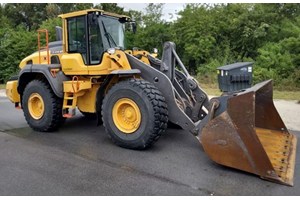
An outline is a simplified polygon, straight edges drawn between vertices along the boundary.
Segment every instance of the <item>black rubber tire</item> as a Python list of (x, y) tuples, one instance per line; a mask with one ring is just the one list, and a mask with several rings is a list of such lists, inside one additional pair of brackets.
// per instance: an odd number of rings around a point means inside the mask
[(97, 118), (97, 114), (96, 113), (92, 113), (80, 111), (85, 118), (91, 120), (96, 120)]
[[(146, 81), (138, 79), (130, 79), (118, 83), (113, 86), (105, 96), (102, 106), (102, 120), (106, 131), (111, 138), (114, 143), (122, 147), (132, 149), (143, 149), (148, 148), (156, 142), (159, 138), (165, 131), (167, 127), (168, 119), (168, 114), (167, 105), (164, 98), (159, 90), (152, 84)], [(132, 100), (136, 103), (139, 108), (142, 115), (141, 123), (138, 129), (134, 132), (130, 134), (123, 133), (122, 131), (117, 128), (113, 121), (112, 116), (112, 111), (114, 104), (121, 98), (128, 98)]]
[[(58, 129), (60, 125), (64, 123), (65, 119), (62, 115), (62, 109), (63, 99), (57, 97), (53, 92), (49, 84), (41, 80), (34, 80), (27, 84), (24, 90), (22, 98), (22, 105), (25, 118), (29, 126), (33, 129), (37, 131), (46, 132), (54, 131)], [(32, 93), (38, 93), (42, 98), (44, 102), (45, 111), (41, 119), (34, 119), (30, 114), (28, 108), (28, 99)]]

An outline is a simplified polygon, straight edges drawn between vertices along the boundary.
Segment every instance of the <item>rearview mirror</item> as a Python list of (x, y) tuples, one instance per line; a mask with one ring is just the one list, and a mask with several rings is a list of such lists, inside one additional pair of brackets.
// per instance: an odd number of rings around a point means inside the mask
[(136, 22), (132, 22), (131, 24), (132, 26), (132, 30), (135, 35), (137, 28)]

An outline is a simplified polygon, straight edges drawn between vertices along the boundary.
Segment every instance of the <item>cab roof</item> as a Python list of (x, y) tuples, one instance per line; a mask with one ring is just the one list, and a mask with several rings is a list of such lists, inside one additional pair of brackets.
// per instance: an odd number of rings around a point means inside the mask
[(85, 10), (77, 11), (64, 14), (59, 15), (62, 19), (74, 17), (83, 15), (87, 15), (89, 13), (94, 12), (98, 12), (102, 15), (113, 16), (111, 17), (123, 18), (127, 20), (125, 21), (129, 21), (130, 19), (130, 17), (125, 15), (120, 15), (115, 13), (107, 12), (103, 10), (97, 9), (87, 9)]

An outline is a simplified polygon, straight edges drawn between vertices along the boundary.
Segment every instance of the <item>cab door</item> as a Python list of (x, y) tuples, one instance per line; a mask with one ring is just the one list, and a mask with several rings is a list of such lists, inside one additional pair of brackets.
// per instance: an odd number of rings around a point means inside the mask
[(61, 58), (61, 62), (62, 68), (65, 74), (70, 75), (88, 75), (88, 38), (85, 36), (88, 36), (87, 25), (87, 15), (82, 15), (84, 16), (80, 16), (69, 18), (67, 18), (65, 22), (67, 34), (66, 35), (66, 51)]

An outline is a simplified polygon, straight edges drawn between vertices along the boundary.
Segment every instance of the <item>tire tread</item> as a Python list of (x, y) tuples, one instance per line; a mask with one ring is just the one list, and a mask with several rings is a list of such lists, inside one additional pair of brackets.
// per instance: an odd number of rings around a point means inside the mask
[(51, 116), (51, 121), (47, 124), (43, 126), (39, 127), (33, 126), (29, 123), (30, 119), (30, 114), (24, 112), (24, 115), (27, 122), (32, 129), (36, 131), (45, 132), (49, 132), (57, 130), (59, 127), (65, 120), (62, 115), (62, 109), (63, 103), (62, 99), (56, 96), (52, 90), (50, 85), (44, 80), (33, 80), (25, 87), (24, 92), (30, 87), (34, 86), (36, 84), (42, 86), (46, 92), (50, 93), (51, 105), (45, 105), (45, 107), (50, 106), (52, 106), (53, 110), (53, 116)]
[[(138, 145), (134, 146), (131, 144), (124, 144), (124, 143), (117, 140), (113, 137), (111, 137), (112, 141), (116, 144), (123, 147), (133, 149), (144, 149), (148, 148), (154, 144), (166, 130), (168, 121), (168, 114), (167, 105), (165, 101), (165, 99), (159, 90), (152, 84), (151, 83), (141, 79), (130, 79), (118, 83), (111, 88), (118, 87), (119, 84), (126, 84), (127, 81), (133, 88), (140, 88), (150, 101), (152, 105), (154, 112), (154, 126), (150, 133), (148, 138), (146, 138), (146, 140), (143, 145)], [(108, 97), (111, 89), (105, 97), (102, 106), (102, 121), (104, 121), (103, 115), (104, 116), (103, 112), (105, 108), (105, 106), (108, 100), (107, 95)], [(109, 131), (106, 126), (105, 128), (105, 123), (103, 123), (105, 130), (105, 131), (109, 133)]]

